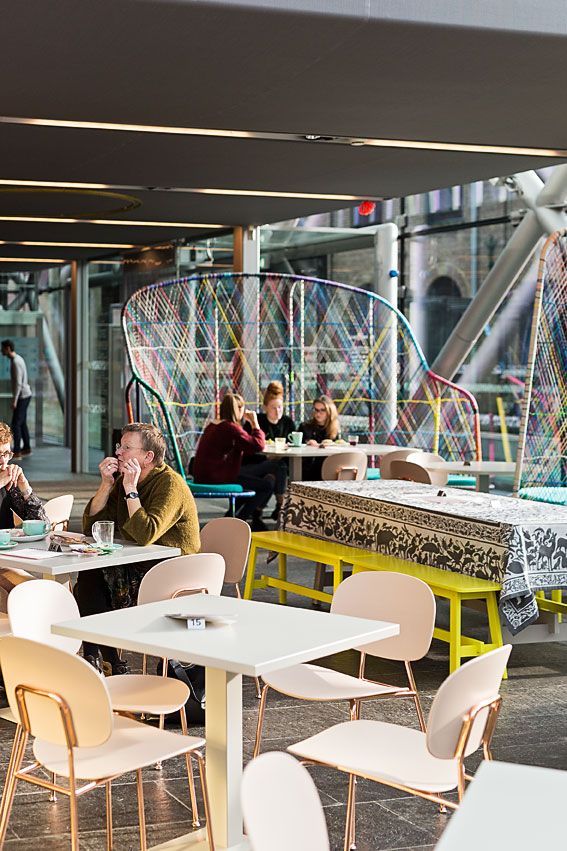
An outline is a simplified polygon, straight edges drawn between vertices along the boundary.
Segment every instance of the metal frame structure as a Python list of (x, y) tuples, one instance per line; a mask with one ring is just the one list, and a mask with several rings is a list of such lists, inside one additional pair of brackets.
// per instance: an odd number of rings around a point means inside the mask
[[(476, 460), (481, 458), (478, 406), (471, 393), (432, 372), (405, 316), (377, 293), (335, 282), (305, 277), (268, 273), (203, 274), (151, 285), (135, 292), (123, 307), (122, 322), (134, 383), (139, 386), (152, 418), (170, 438), (170, 456), (182, 474), (186, 475), (189, 459), (207, 419), (217, 415), (223, 393), (233, 388), (244, 395), (248, 406), (259, 407), (263, 388), (273, 378), (283, 381), (289, 413), (295, 421), (304, 421), (312, 399), (323, 393), (334, 397), (344, 425), (370, 442), (410, 445), (453, 459)], [(132, 418), (131, 381), (126, 390), (128, 410)]]

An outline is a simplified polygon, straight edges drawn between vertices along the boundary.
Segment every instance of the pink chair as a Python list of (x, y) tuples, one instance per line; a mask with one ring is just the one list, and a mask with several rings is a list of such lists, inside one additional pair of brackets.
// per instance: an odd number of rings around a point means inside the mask
[(288, 748), (293, 755), (309, 762), (333, 767), (350, 775), (344, 849), (348, 851), (354, 841), (355, 777), (363, 777), (426, 799), (448, 808), (457, 809), (459, 805), (442, 795), (457, 788), (459, 804), (465, 791), (465, 759), (482, 747), (485, 759), (492, 759), (490, 747), (501, 703), (499, 688), (511, 650), (510, 644), (470, 660), (449, 676), (439, 689), (430, 710), (426, 732), (384, 722), (369, 720), (354, 720), (339, 724)]
[(209, 521), (200, 532), (201, 544), (201, 552), (221, 554), (225, 562), (225, 571), (224, 582), (235, 586), (237, 597), (241, 597), (239, 584), (246, 570), (251, 541), (251, 530), (249, 525), (241, 519), (232, 517), (223, 517)]
[(405, 480), (420, 483), (438, 486), (446, 486), (448, 479), (448, 472), (441, 470), (434, 470), (428, 469), (411, 455), (407, 460), (395, 460), (390, 463), (390, 479)]
[[(313, 664), (300, 664), (264, 675), (254, 751), (254, 756), (259, 755), (266, 702), (269, 687), (292, 698), (323, 702), (341, 700), (348, 701), (352, 718), (359, 718), (361, 703), (365, 699), (394, 697), (413, 699), (421, 729), (425, 731), (425, 722), (415, 683), (411, 663), (421, 658), (428, 652), (432, 639), (436, 610), (435, 598), (429, 587), (419, 579), (403, 574), (387, 572), (366, 572), (356, 574), (343, 581), (336, 590), (331, 605), (331, 613), (398, 623), (401, 629), (398, 636), (359, 647), (360, 657), (359, 675), (356, 677)], [(409, 686), (398, 687), (366, 679), (364, 675), (367, 655), (404, 662)]]
[(366, 478), (367, 462), (367, 457), (363, 452), (357, 451), (343, 452), (327, 456), (324, 461), (322, 467), (321, 477), (323, 481), (344, 480), (362, 480)]

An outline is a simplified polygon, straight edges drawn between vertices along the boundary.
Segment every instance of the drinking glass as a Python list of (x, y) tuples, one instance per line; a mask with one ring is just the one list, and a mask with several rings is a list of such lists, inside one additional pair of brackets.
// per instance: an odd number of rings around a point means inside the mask
[(359, 435), (355, 435), (349, 434), (347, 438), (349, 445), (354, 446), (358, 445), (359, 439)]
[(92, 536), (96, 543), (103, 548), (112, 548), (114, 535), (114, 521), (96, 521), (92, 527)]

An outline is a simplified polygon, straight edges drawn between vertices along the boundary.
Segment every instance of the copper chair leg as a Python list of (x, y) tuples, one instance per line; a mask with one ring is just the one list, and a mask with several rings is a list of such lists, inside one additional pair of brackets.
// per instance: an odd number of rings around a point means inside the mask
[(21, 725), (17, 726), (7, 772), (4, 789), (0, 806), (0, 848), (3, 847), (17, 783), (16, 772), (20, 769), (24, 754), (27, 741), (27, 735), (24, 731)]
[(349, 778), (345, 832), (344, 847), (344, 851), (350, 851), (350, 849), (355, 848), (355, 802), (356, 780), (354, 775), (350, 773)]
[(199, 768), (203, 798), (206, 823), (206, 830), (209, 847), (209, 851), (215, 851), (215, 846), (214, 842), (212, 821), (209, 796), (206, 773), (205, 761), (202, 754), (198, 751), (194, 751), (194, 755), (197, 760)]
[(258, 717), (256, 735), (253, 754), (253, 758), (257, 757), (260, 751), (262, 731), (267, 695), (269, 687), (266, 683), (262, 688), (260, 702), (258, 713)]
[(78, 817), (78, 802), (76, 794), (74, 775), (69, 780), (69, 784), (70, 792), (69, 796), (70, 808), (71, 836), (71, 843), (72, 851), (79, 851), (79, 840)]
[(112, 792), (111, 781), (109, 781), (105, 784), (106, 800), (106, 845), (107, 851), (112, 851), (113, 845), (113, 837), (112, 832), (113, 828), (112, 817)]
[(260, 678), (255, 676), (256, 694), (257, 699), (261, 699), (261, 696), (262, 692)]
[[(188, 778), (189, 791), (191, 803), (192, 815), (192, 826), (196, 828), (200, 827), (200, 824), (196, 794), (193, 773), (193, 767), (190, 753), (188, 751), (185, 755)], [(180, 709), (181, 726), (183, 735), (188, 736), (188, 731), (185, 706)]]
[(147, 851), (146, 828), (143, 789), (142, 771), (139, 768), (136, 773), (137, 777), (137, 792), (138, 810), (140, 839), (140, 847), (141, 851)]

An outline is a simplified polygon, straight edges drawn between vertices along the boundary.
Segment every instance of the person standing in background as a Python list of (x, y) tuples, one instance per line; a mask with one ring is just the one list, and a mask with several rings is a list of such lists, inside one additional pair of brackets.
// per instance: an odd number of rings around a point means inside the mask
[(31, 454), (30, 439), (27, 423), (27, 412), (32, 393), (28, 380), (27, 369), (24, 358), (16, 353), (13, 341), (9, 339), (4, 339), (1, 344), (2, 355), (10, 359), (11, 384), (12, 392), (12, 409), (13, 409), (11, 426), (13, 434), (14, 446), (14, 458), (18, 459)]

